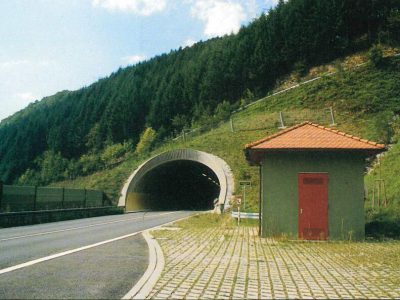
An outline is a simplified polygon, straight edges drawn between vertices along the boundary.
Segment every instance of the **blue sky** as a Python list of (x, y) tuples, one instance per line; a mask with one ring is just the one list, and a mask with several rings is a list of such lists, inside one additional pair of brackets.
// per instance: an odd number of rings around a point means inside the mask
[(204, 40), (233, 32), (276, 4), (277, 0), (0, 0), (0, 120), (23, 108), (31, 102), (62, 90), (75, 90), (88, 85), (107, 75), (121, 67), (134, 64), (170, 50), (192, 45), (195, 41)]

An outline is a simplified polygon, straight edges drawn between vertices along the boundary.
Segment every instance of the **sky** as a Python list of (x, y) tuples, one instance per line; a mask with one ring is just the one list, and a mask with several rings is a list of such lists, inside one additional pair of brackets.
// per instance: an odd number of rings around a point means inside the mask
[(180, 47), (189, 47), (198, 41), (237, 32), (240, 28), (276, 4), (279, 0), (0, 0), (0, 120), (22, 109), (32, 102), (54, 94), (59, 91), (79, 89), (107, 76), (120, 67), (128, 66)]

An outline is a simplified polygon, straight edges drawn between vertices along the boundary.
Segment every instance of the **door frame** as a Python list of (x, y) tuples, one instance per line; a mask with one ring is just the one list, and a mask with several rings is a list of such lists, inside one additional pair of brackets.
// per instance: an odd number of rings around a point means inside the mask
[(326, 179), (326, 183), (325, 181), (324, 185), (326, 188), (326, 215), (325, 234), (322, 239), (316, 239), (319, 240), (328, 240), (329, 238), (329, 173), (327, 172), (299, 172), (297, 173), (298, 181), (297, 187), (298, 213), (298, 238), (300, 239), (311, 240), (316, 240), (314, 239), (310, 239), (304, 238), (303, 233), (303, 229), (300, 223), (301, 219), (302, 209), (300, 201), (300, 185), (304, 185), (301, 181), (304, 177), (301, 175), (314, 175), (318, 177), (322, 177)]

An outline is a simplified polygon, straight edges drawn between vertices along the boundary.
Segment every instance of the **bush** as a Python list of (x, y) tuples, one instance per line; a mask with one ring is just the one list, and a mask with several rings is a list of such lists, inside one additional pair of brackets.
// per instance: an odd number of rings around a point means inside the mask
[(305, 76), (306, 75), (308, 70), (305, 61), (302, 60), (295, 63), (293, 68), (294, 70), (294, 74), (296, 78), (297, 81), (300, 81), (300, 78)]
[(214, 116), (217, 122), (224, 121), (225, 121), (229, 119), (231, 114), (231, 106), (229, 102), (227, 101), (223, 101), (223, 102), (218, 104), (215, 110)]
[(115, 144), (107, 146), (101, 154), (100, 156), (103, 163), (106, 167), (112, 166), (120, 161), (122, 157), (132, 149), (132, 144), (128, 142), (124, 142), (123, 144)]
[(370, 130), (371, 132), (375, 132), (374, 140), (380, 142), (380, 143), (389, 144), (392, 140), (393, 134), (394, 136), (394, 131), (392, 125), (392, 121), (394, 118), (393, 112), (389, 111), (384, 111), (376, 114), (373, 118), (373, 122), (371, 122), (372, 127), (373, 126)]
[(365, 228), (366, 236), (379, 239), (386, 238), (400, 239), (400, 206), (392, 206), (387, 208), (382, 208), (378, 210), (370, 209), (366, 211), (367, 222)]
[(387, 41), (393, 45), (398, 45), (400, 42), (400, 11), (393, 10), (389, 16), (387, 20), (387, 24), (389, 40)]
[(383, 51), (381, 46), (379, 45), (375, 45), (370, 49), (369, 54), (369, 58), (372, 64), (376, 67), (378, 67), (382, 65), (383, 61)]
[(103, 168), (104, 167), (103, 162), (102, 162), (97, 154), (91, 154), (93, 155), (84, 154), (86, 155), (82, 155), (77, 163), (77, 169), (78, 169), (77, 173), (80, 175), (85, 175), (90, 174), (94, 172)]
[(139, 154), (144, 154), (149, 152), (151, 150), (154, 143), (156, 139), (156, 132), (150, 127), (149, 127), (145, 129), (140, 138), (139, 142), (136, 147), (135, 153), (141, 155)]

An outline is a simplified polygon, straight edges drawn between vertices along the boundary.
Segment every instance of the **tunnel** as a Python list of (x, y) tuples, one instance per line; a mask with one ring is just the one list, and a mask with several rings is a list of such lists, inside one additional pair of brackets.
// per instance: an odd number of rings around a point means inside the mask
[(233, 178), (232, 173), (228, 165), (220, 158), (211, 154), (191, 149), (181, 149), (163, 153), (153, 157), (145, 162), (134, 171), (125, 184), (121, 192), (119, 202), (119, 206), (124, 206), (127, 212), (143, 210), (152, 210), (156, 211), (165, 210), (219, 210), (223, 204), (225, 208), (229, 207), (229, 202), (233, 189)]
[(196, 162), (184, 160), (177, 160), (179, 161), (170, 162), (163, 164), (147, 173), (140, 181), (136, 192), (148, 195), (148, 201), (151, 201), (152, 210), (208, 210), (214, 208), (214, 199), (218, 198), (220, 191), (220, 185), (217, 177), (213, 171), (204, 165)]

